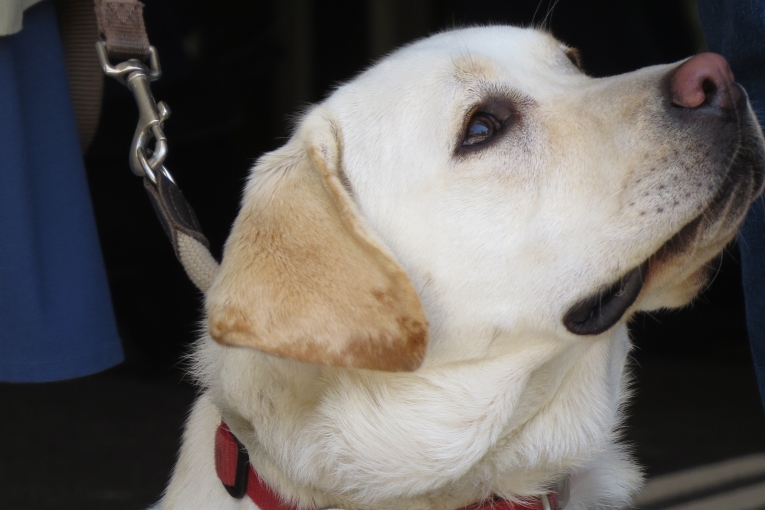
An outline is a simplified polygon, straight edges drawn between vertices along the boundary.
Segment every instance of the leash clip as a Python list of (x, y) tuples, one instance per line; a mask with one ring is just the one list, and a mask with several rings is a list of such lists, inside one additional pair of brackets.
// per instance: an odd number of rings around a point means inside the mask
[[(151, 92), (150, 82), (158, 80), (162, 75), (157, 51), (153, 46), (149, 46), (149, 66), (137, 59), (130, 59), (114, 66), (110, 64), (105, 41), (99, 41), (95, 45), (103, 71), (106, 75), (115, 79), (127, 87), (132, 92), (139, 110), (139, 118), (130, 149), (129, 161), (132, 172), (137, 176), (147, 177), (154, 185), (158, 184), (156, 172), (160, 172), (174, 184), (174, 179), (164, 165), (168, 150), (167, 140), (162, 128), (163, 123), (170, 117), (170, 110), (164, 102), (156, 102)], [(153, 147), (148, 146), (153, 140)]]

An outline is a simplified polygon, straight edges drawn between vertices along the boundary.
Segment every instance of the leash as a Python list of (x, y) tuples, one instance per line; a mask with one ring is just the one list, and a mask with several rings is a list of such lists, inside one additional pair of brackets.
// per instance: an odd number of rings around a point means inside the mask
[[(155, 102), (149, 83), (161, 78), (161, 69), (157, 50), (150, 45), (143, 20), (143, 4), (136, 0), (95, 0), (96, 17), (101, 39), (96, 45), (99, 60), (105, 74), (123, 84), (133, 93), (139, 112), (139, 118), (130, 149), (129, 160), (131, 170), (135, 175), (143, 178), (144, 187), (164, 230), (171, 242), (176, 255), (192, 282), (203, 292), (208, 291), (220, 267), (209, 250), (209, 242), (201, 231), (201, 227), (193, 210), (164, 164), (168, 151), (168, 144), (163, 129), (163, 123), (170, 117), (170, 110), (164, 102)], [(111, 65), (111, 59), (122, 62)]]

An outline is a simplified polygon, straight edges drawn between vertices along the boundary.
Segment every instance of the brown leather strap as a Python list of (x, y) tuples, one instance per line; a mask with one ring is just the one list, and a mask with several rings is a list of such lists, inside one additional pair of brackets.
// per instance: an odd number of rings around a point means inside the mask
[(171, 181), (161, 172), (157, 172), (156, 176), (157, 182), (156, 187), (148, 178), (144, 178), (144, 186), (165, 232), (172, 243), (177, 256), (180, 260), (180, 254), (178, 246), (178, 234), (182, 233), (195, 239), (209, 249), (209, 242), (201, 231), (201, 227), (193, 210), (176, 184)]
[(209, 251), (209, 242), (201, 231), (201, 227), (193, 210), (176, 184), (166, 177), (163, 172), (156, 172), (156, 186), (149, 178), (144, 178), (144, 185), (161, 224), (172, 244), (176, 255), (190, 279), (202, 292), (206, 292), (212, 284), (219, 270), (219, 266)]
[(144, 4), (136, 0), (95, 0), (95, 8), (100, 36), (106, 43), (107, 51), (110, 58), (119, 61), (134, 58), (145, 60), (149, 57), (149, 43), (143, 19), (143, 8)]

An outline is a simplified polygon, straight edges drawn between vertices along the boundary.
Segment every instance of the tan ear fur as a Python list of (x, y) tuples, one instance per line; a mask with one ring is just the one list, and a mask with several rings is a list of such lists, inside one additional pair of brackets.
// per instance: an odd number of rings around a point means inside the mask
[(393, 371), (412, 371), (421, 365), (428, 343), (427, 321), (416, 291), (404, 271), (366, 226), (342, 181), (340, 131), (327, 112), (315, 108), (303, 121), (300, 128), (286, 146), (263, 157), (256, 167), (246, 189), (242, 207), (226, 245), (220, 272), (208, 293), (206, 301), (210, 333), (215, 340), (224, 345), (252, 347), (279, 356), (316, 364)]

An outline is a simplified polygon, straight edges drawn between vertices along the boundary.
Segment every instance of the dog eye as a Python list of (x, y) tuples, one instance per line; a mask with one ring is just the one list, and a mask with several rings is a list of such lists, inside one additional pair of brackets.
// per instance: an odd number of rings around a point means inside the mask
[(491, 115), (484, 113), (477, 113), (470, 119), (462, 145), (467, 146), (479, 145), (487, 141), (493, 137), (499, 129), (500, 125), (499, 121)]

